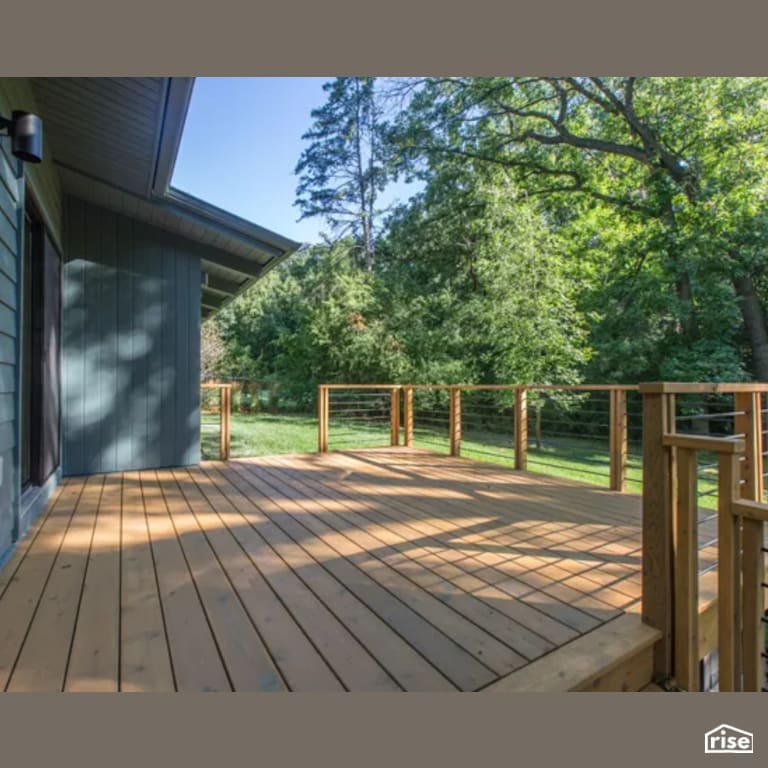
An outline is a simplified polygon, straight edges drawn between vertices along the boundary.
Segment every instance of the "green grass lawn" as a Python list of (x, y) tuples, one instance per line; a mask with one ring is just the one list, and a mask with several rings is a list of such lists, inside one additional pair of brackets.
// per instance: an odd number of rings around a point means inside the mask
[[(244, 414), (235, 412), (232, 417), (232, 437), (231, 452), (233, 457), (250, 457), (288, 453), (313, 452), (317, 450), (317, 421), (314, 414), (280, 414), (258, 413)], [(530, 443), (528, 453), (528, 470), (589, 483), (601, 487), (608, 487), (609, 473), (607, 441), (569, 439), (548, 442), (538, 449)], [(390, 435), (389, 423), (373, 424), (349, 422), (340, 425), (332, 420), (329, 432), (329, 446), (332, 451), (389, 446)], [(511, 437), (492, 432), (467, 430), (462, 438), (461, 453), (463, 457), (510, 467), (515, 466)], [(417, 428), (414, 432), (414, 446), (448, 454), (449, 448), (447, 432)], [(203, 417), (202, 450), (204, 458), (216, 458), (218, 454), (218, 415)], [(641, 494), (642, 467), (639, 455), (629, 455), (627, 491)], [(700, 498), (700, 507), (716, 508), (716, 495), (705, 495)], [(716, 484), (706, 479), (700, 479), (699, 493), (713, 490)]]

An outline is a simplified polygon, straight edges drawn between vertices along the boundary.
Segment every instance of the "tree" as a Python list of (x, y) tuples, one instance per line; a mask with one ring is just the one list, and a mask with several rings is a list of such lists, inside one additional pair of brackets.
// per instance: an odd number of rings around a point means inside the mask
[(251, 375), (280, 381), (285, 395), (309, 408), (314, 401), (317, 385), (323, 382), (399, 381), (404, 377), (405, 357), (397, 338), (390, 333), (387, 314), (381, 310), (377, 274), (363, 271), (355, 262), (355, 246), (346, 239), (331, 246), (316, 246), (282, 264), (220, 312), (218, 319), (228, 350), (228, 364), (242, 368), (248, 361)]
[[(562, 209), (572, 204), (586, 212), (579, 200), (587, 200), (592, 208), (607, 207), (618, 225), (639, 228), (647, 250), (634, 250), (635, 274), (657, 268), (675, 292), (675, 321), (667, 326), (667, 338), (677, 337), (676, 352), (710, 349), (713, 344), (737, 345), (740, 331), (750, 343), (752, 371), (760, 379), (768, 379), (768, 339), (764, 310), (756, 287), (765, 275), (768, 232), (765, 212), (768, 186), (768, 156), (764, 148), (768, 131), (768, 80), (759, 78), (431, 78), (416, 84), (409, 108), (403, 113), (392, 135), (409, 160), (422, 163), (426, 177), (448, 159), (487, 163), (511, 171), (530, 195), (551, 198)], [(727, 301), (740, 315), (740, 325), (721, 327), (706, 320), (711, 309), (707, 294)], [(720, 375), (735, 370), (729, 362)]]
[(578, 381), (590, 354), (584, 319), (575, 304), (579, 284), (569, 273), (566, 251), (538, 201), (530, 200), (508, 175), (498, 169), (468, 168), (447, 163), (431, 179), (422, 197), (403, 209), (390, 226), (389, 236), (378, 259), (388, 297), (387, 314), (392, 317), (392, 331), (400, 338), (417, 381), (500, 383), (562, 383)]
[(220, 374), (220, 369), (225, 360), (226, 352), (226, 347), (215, 321), (207, 321), (202, 324), (201, 331), (200, 365), (201, 369), (201, 379), (206, 380), (214, 378)]
[(322, 86), (329, 97), (323, 106), (312, 111), (314, 122), (311, 129), (301, 137), (310, 143), (303, 151), (295, 171), (299, 178), (296, 205), (301, 209), (301, 219), (318, 216), (325, 217), (338, 237), (352, 235), (359, 247), (366, 270), (371, 271), (374, 259), (378, 211), (376, 207), (377, 198), (386, 183), (386, 170), (380, 133), (381, 129), (375, 89), (375, 78), (340, 77)]

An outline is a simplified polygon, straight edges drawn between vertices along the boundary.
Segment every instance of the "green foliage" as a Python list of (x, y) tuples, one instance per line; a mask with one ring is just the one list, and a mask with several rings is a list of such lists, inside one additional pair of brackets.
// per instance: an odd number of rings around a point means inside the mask
[(329, 247), (317, 247), (281, 266), (220, 314), (218, 322), (231, 351), (233, 367), (229, 374), (278, 379), (288, 396), (304, 404), (312, 403), (318, 383), (333, 381), (362, 382), (374, 380), (390, 381), (399, 380), (405, 371), (405, 357), (398, 341), (382, 316), (376, 288), (376, 277), (357, 267), (354, 245), (347, 240)]
[[(764, 310), (768, 293), (768, 79), (756, 78), (433, 78), (394, 85), (406, 94), (403, 110), (386, 131), (379, 122), (372, 78), (338, 78), (327, 85), (328, 102), (318, 110), (297, 170), (301, 177), (298, 202), (304, 215), (322, 215), (338, 229), (350, 223), (349, 237), (307, 251), (267, 275), (215, 320), (227, 351), (217, 369), (223, 374), (280, 379), (288, 396), (309, 406), (319, 382), (636, 382), (646, 380), (738, 380), (752, 376), (768, 380), (768, 345)], [(424, 192), (389, 215), (376, 241), (376, 261), (360, 259), (361, 243), (372, 242), (373, 200), (393, 171), (423, 179)], [(368, 147), (359, 155), (364, 130)]]
[[(756, 78), (430, 78), (420, 84), (390, 134), (408, 171), (431, 181), (457, 162), (476, 173), (483, 167), (500, 168), (516, 179), (527, 194), (545, 200), (555, 232), (572, 244), (572, 257), (589, 262), (588, 270), (574, 270), (573, 279), (582, 281), (581, 305), (592, 325), (595, 354), (587, 375), (625, 379), (659, 375), (668, 356), (678, 360), (677, 371), (692, 379), (702, 366), (686, 366), (692, 348), (715, 353), (706, 368), (717, 379), (744, 374), (745, 364), (753, 364), (752, 375), (768, 379), (768, 346), (764, 310), (740, 314), (750, 285), (765, 285), (768, 195), (768, 79)], [(750, 355), (741, 355), (745, 336), (751, 346)]]

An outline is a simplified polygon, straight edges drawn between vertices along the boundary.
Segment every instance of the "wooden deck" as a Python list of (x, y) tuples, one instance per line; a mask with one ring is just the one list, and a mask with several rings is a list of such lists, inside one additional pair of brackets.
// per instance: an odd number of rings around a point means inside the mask
[(295, 690), (426, 691), (483, 689), (626, 612), (637, 610), (640, 593), (640, 499), (567, 481), (416, 450), (399, 448), (355, 452), (283, 456), (209, 463), (193, 468), (68, 478), (59, 488), (47, 513), (0, 573), (0, 691)]

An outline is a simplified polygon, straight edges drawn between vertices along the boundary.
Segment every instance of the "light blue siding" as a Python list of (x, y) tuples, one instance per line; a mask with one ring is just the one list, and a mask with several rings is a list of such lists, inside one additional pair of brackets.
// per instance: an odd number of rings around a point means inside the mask
[(0, 140), (0, 559), (7, 552), (17, 534), (19, 495), (17, 436), (19, 427), (17, 416), (17, 380), (18, 372), (17, 327), (18, 288), (16, 283), (20, 261), (23, 187), (20, 164), (9, 152), (9, 140), (3, 136)]

